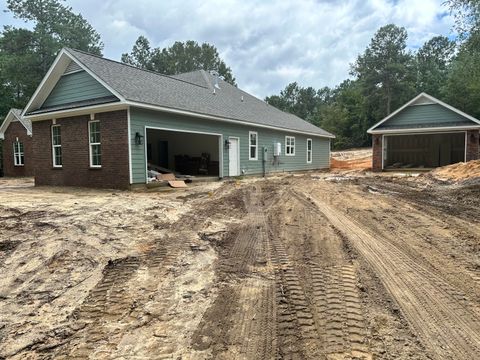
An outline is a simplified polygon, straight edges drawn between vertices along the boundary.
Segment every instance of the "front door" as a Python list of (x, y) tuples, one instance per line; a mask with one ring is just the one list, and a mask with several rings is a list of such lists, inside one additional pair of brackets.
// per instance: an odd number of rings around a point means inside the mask
[(240, 174), (240, 161), (239, 154), (240, 156), (239, 149), (239, 139), (237, 138), (229, 138), (229, 176), (239, 176)]

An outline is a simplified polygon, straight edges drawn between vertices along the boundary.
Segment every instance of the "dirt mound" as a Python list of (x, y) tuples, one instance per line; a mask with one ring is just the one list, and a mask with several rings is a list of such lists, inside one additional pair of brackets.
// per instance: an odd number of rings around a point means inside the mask
[(461, 181), (476, 178), (480, 178), (480, 160), (474, 160), (467, 162), (463, 162), (450, 165), (438, 168), (434, 170), (429, 174), (434, 177), (443, 180)]
[(372, 160), (371, 156), (370, 156), (362, 158), (347, 160), (338, 160), (334, 158), (331, 159), (331, 169), (354, 170), (360, 170), (367, 169), (371, 168)]
[(343, 161), (346, 160), (351, 160), (360, 159), (373, 156), (372, 155), (372, 148), (368, 147), (370, 148), (347, 149), (348, 150), (332, 151), (331, 154), (332, 158)]

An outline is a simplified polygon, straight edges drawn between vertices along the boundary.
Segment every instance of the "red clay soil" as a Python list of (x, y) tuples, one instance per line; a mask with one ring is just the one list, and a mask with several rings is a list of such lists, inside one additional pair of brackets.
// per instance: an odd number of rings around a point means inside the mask
[(331, 168), (332, 170), (336, 169), (347, 170), (363, 170), (370, 169), (372, 164), (372, 160), (371, 156), (363, 158), (348, 160), (339, 160), (332, 158), (331, 161)]

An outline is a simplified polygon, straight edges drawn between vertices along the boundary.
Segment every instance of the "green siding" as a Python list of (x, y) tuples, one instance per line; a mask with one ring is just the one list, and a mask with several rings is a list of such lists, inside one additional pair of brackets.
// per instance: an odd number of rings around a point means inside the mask
[(418, 128), (427, 127), (458, 126), (469, 124), (473, 124), (473, 122), (457, 113), (448, 109), (441, 105), (437, 104), (430, 104), (426, 105), (415, 105), (409, 106), (376, 128), (375, 130), (384, 129)]
[(104, 97), (112, 95), (107, 89), (85, 71), (80, 71), (71, 74), (63, 75), (57, 83), (42, 106), (42, 108), (48, 107), (81, 101)]
[[(329, 168), (330, 146), (330, 139), (313, 136), (302, 135), (285, 131), (279, 131), (231, 123), (183, 116), (134, 108), (130, 108), (130, 114), (132, 171), (133, 183), (145, 183), (145, 145), (135, 145), (135, 133), (145, 134), (145, 127), (155, 127), (179, 130), (220, 134), (223, 136), (222, 143), (229, 137), (238, 137), (240, 141), (240, 170), (244, 169), (247, 174), (262, 174), (262, 147), (266, 147), (268, 151), (267, 172), (295, 171), (313, 169)], [(249, 160), (249, 130), (258, 132), (259, 151), (258, 160)], [(295, 136), (295, 156), (285, 156), (285, 135)], [(275, 166), (272, 163), (273, 148), (275, 142), (280, 142), (282, 146), (282, 153), (280, 157), (280, 164)], [(307, 138), (311, 138), (313, 142), (312, 164), (306, 164), (306, 154)], [(228, 149), (223, 149), (223, 175), (228, 177), (229, 169)]]

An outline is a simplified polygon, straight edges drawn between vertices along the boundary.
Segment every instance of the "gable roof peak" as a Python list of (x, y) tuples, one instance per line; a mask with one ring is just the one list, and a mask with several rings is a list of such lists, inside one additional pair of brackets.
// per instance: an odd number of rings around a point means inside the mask
[[(399, 108), (387, 116), (367, 130), (367, 133), (372, 133), (376, 128), (390, 119), (402, 111), (406, 108), (410, 106), (419, 105), (433, 104), (437, 104), (458, 114), (479, 125), (480, 125), (480, 121), (472, 116), (450, 105), (445, 103), (438, 99), (424, 92), (422, 92), (409, 101)], [(424, 103), (416, 104), (422, 97), (428, 100), (428, 103)]]
[(27, 132), (27, 135), (31, 136), (32, 134), (32, 125), (30, 120), (25, 118), (21, 116), (22, 110), (22, 109), (15, 108), (11, 108), (0, 125), (0, 139), (3, 139), (4, 137), (5, 132), (12, 121), (17, 120), (23, 125)]

